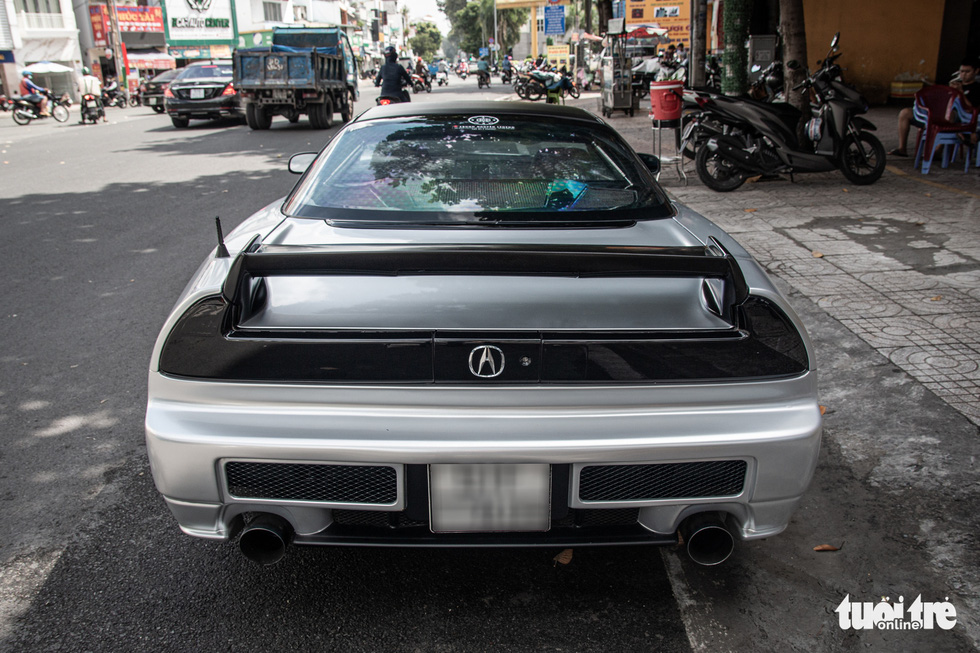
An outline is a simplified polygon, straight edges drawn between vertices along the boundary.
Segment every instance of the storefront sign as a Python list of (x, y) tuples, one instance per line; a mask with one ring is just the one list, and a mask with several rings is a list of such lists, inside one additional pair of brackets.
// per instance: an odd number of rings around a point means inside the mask
[(164, 0), (165, 31), (167, 43), (173, 46), (202, 46), (223, 45), (228, 46), (228, 51), (237, 44), (238, 37), (234, 6), (234, 0)]
[(671, 43), (683, 43), (689, 47), (691, 36), (691, 15), (690, 0), (627, 0), (625, 11), (625, 20), (627, 31), (638, 24), (655, 25), (669, 30), (669, 38)]
[(203, 46), (175, 46), (168, 47), (168, 54), (175, 59), (221, 59), (230, 58), (232, 53), (230, 45), (215, 45), (211, 46), (205, 45)]
[[(147, 7), (117, 6), (117, 13), (120, 32), (129, 33), (164, 33), (163, 13), (161, 7)], [(110, 31), (110, 18), (109, 9), (104, 5), (89, 5), (89, 11), (93, 29), (94, 45), (101, 47), (107, 46), (107, 35)]]

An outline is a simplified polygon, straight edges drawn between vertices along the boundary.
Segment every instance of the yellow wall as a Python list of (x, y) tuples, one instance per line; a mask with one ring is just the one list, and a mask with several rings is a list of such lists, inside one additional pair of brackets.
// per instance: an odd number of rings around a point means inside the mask
[[(827, 54), (834, 32), (841, 31), (839, 50), (843, 53), (838, 62), (844, 69), (844, 81), (857, 87), (871, 103), (882, 103), (887, 100), (891, 82), (900, 76), (904, 79), (924, 78), (934, 83), (937, 79), (937, 63), (945, 2), (941, 0), (804, 0), (808, 63), (811, 70), (817, 67), (816, 62)], [(938, 71), (939, 81), (946, 81), (953, 71)]]

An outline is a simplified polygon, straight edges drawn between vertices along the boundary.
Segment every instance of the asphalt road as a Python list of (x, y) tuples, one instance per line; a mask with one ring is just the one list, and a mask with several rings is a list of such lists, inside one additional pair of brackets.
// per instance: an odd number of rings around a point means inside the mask
[[(190, 129), (175, 130), (167, 118), (140, 108), (109, 111), (110, 123), (84, 126), (43, 121), (22, 128), (0, 114), (0, 216), (6, 232), (0, 244), (0, 267), (4, 276), (0, 389), (0, 651), (251, 651), (255, 650), (414, 651), (526, 651), (691, 650), (658, 548), (576, 549), (571, 565), (554, 565), (555, 549), (430, 551), (295, 547), (279, 566), (261, 569), (241, 558), (236, 548), (183, 536), (153, 487), (143, 446), (146, 370), (155, 335), (183, 285), (215, 244), (213, 217), (220, 216), (227, 232), (254, 211), (286, 194), (296, 178), (285, 170), (290, 153), (320, 149), (331, 133), (276, 119), (270, 132), (255, 132), (235, 123), (193, 122)], [(474, 77), (462, 82), (454, 77), (449, 85), (415, 101), (503, 95), (500, 85), (478, 93)], [(377, 92), (368, 86), (358, 109), (370, 107)]]

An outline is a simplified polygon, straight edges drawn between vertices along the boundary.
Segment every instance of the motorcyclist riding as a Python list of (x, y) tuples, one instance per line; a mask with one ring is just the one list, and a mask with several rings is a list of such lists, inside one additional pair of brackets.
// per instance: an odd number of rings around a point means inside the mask
[(490, 68), (485, 56), (481, 56), (479, 60), (477, 65), (478, 71), (478, 75), (483, 79), (485, 83), (489, 85), (490, 77)]
[(49, 116), (51, 115), (47, 108), (47, 99), (44, 88), (39, 86), (32, 81), (32, 73), (28, 70), (23, 71), (19, 89), (20, 94), (23, 99), (39, 106), (39, 112), (41, 116)]
[(397, 63), (397, 51), (393, 46), (389, 46), (384, 49), (385, 62), (380, 68), (375, 80), (375, 86), (381, 86), (381, 97), (387, 97), (400, 98), (402, 102), (411, 102), (410, 96), (404, 87), (411, 84), (411, 78), (405, 68)]
[[(83, 100), (87, 96), (92, 96), (92, 100), (95, 104), (104, 121), (109, 121), (103, 110), (104, 106), (102, 102), (101, 89), (101, 83), (99, 79), (93, 75), (89, 67), (82, 67), (83, 78), (81, 79), (80, 90)], [(82, 119), (81, 123), (85, 123), (84, 110), (85, 104), (83, 103)]]

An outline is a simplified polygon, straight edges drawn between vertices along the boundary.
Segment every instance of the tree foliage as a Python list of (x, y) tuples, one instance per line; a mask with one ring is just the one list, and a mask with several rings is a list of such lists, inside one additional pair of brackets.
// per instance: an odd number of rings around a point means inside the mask
[(725, 42), (725, 46), (723, 58), (724, 65), (722, 81), (722, 92), (729, 95), (742, 95), (748, 90), (748, 53), (745, 44), (748, 38), (752, 6), (752, 0), (726, 0), (723, 6), (723, 23)]
[(432, 59), (441, 46), (442, 40), (442, 35), (435, 23), (423, 22), (415, 25), (416, 35), (409, 40), (409, 44), (416, 56), (419, 56), (426, 60)]
[[(455, 46), (471, 55), (476, 54), (481, 47), (489, 47), (489, 38), (493, 37), (494, 17), (494, 0), (439, 0), (438, 5), (448, 18), (452, 28), (447, 40), (451, 43), (447, 51), (455, 50)], [(506, 9), (497, 11), (498, 42), (503, 53), (513, 46), (519, 41), (521, 27), (527, 22), (529, 14), (527, 9)]]

